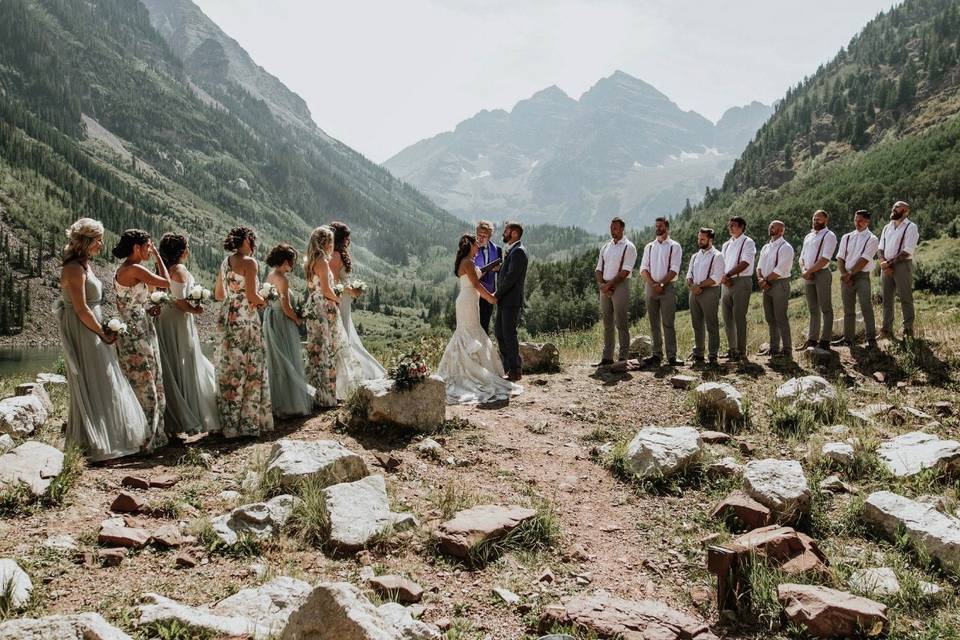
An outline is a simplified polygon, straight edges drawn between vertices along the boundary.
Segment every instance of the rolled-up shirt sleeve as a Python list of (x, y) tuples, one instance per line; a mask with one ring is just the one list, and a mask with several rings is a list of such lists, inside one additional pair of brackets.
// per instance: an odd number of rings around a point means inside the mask
[(640, 269), (641, 273), (645, 271), (648, 273), (651, 273), (650, 259), (651, 247), (648, 243), (644, 248), (642, 256)]
[(628, 243), (624, 257), (623, 265), (621, 270), (632, 273), (636, 265), (637, 257), (637, 250), (635, 246)]
[(836, 236), (833, 232), (829, 232), (824, 239), (822, 245), (818, 258), (827, 258), (828, 261), (832, 259), (837, 246), (837, 240)]
[(911, 258), (915, 252), (919, 239), (919, 230), (917, 224), (909, 224), (908, 228), (904, 232), (905, 234), (902, 251), (911, 255)]
[(725, 262), (721, 253), (717, 253), (710, 268), (710, 271), (707, 276), (709, 279), (713, 280), (714, 283), (719, 284), (725, 274)]
[(682, 263), (682, 247), (678, 244), (676, 244), (672, 253), (671, 260), (671, 264), (668, 265), (668, 271), (678, 275), (681, 273)]
[(695, 253), (691, 258), (689, 262), (686, 277), (687, 280), (695, 280), (694, 275), (694, 264), (697, 258), (698, 253)]
[(604, 253), (606, 249), (606, 244), (600, 250), (598, 257), (596, 268), (595, 270), (602, 273), (604, 265)]
[(755, 263), (756, 253), (756, 244), (752, 238), (747, 238), (739, 261), (748, 263), (748, 268)]
[(777, 258), (777, 263), (774, 267), (774, 272), (782, 278), (788, 278), (791, 274), (792, 266), (795, 255), (795, 251), (791, 245), (784, 243)]

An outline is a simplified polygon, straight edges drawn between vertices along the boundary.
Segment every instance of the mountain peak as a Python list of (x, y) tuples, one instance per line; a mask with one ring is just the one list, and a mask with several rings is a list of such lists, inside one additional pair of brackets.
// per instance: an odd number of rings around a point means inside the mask
[(658, 102), (671, 103), (670, 99), (652, 85), (621, 70), (616, 70), (613, 74), (601, 79), (597, 82), (581, 96), (580, 102), (584, 104), (596, 104), (606, 102), (614, 102), (625, 99), (633, 102), (640, 101), (650, 104)]

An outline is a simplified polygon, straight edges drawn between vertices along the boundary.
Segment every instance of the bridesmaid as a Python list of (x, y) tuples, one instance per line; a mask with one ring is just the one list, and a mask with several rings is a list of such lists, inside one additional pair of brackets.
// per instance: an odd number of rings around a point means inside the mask
[(60, 282), (62, 296), (54, 305), (62, 339), (70, 399), (69, 412), (65, 430), (67, 444), (76, 444), (91, 462), (99, 462), (138, 453), (144, 448), (148, 438), (147, 420), (135, 394), (119, 365), (115, 350), (110, 346), (117, 338), (103, 330), (101, 313), (102, 285), (90, 267), (89, 260), (102, 251), (104, 227), (100, 222), (89, 218), (80, 218), (67, 231), (68, 243), (64, 249)]
[(307, 324), (307, 379), (316, 389), (315, 399), (317, 405), (324, 408), (335, 407), (337, 403), (336, 386), (337, 370), (335, 365), (340, 345), (338, 339), (339, 320), (338, 313), (339, 298), (333, 290), (333, 277), (329, 267), (329, 261), (333, 246), (333, 232), (329, 226), (320, 226), (313, 231), (307, 247), (305, 269), (310, 293), (307, 302), (312, 312)]
[(217, 397), (221, 428), (225, 437), (255, 437), (273, 430), (274, 425), (271, 406), (271, 397), (260, 317), (257, 310), (267, 304), (258, 292), (258, 265), (253, 256), (256, 239), (254, 231), (246, 227), (234, 227), (224, 241), (224, 249), (234, 252), (224, 260), (217, 275), (215, 297), (223, 303), (218, 323), (220, 340), (215, 357), (219, 391)]
[(194, 317), (203, 313), (203, 307), (185, 300), (195, 285), (194, 278), (185, 265), (190, 253), (187, 236), (176, 233), (166, 233), (159, 241), (159, 253), (170, 278), (170, 293), (175, 301), (163, 309), (155, 324), (159, 342), (166, 403), (164, 419), (170, 433), (194, 434), (219, 431), (216, 397), (217, 393), (216, 374), (213, 366), (202, 352)]
[(263, 327), (274, 417), (294, 417), (311, 415), (314, 407), (315, 388), (307, 383), (304, 371), (304, 363), (299, 331), (302, 321), (291, 306), (289, 294), (289, 282), (286, 274), (292, 270), (297, 258), (297, 251), (288, 244), (278, 244), (269, 253), (266, 262), (272, 269), (265, 281), (277, 288), (279, 299), (270, 302), (264, 313)]
[[(149, 234), (141, 229), (129, 229), (124, 231), (112, 252), (115, 257), (124, 261), (116, 270), (114, 280), (118, 312), (121, 319), (128, 324), (128, 333), (119, 337), (116, 344), (121, 367), (130, 382), (145, 413), (150, 429), (147, 451), (153, 451), (165, 445), (168, 440), (164, 427), (165, 397), (159, 348), (153, 317), (159, 314), (161, 308), (150, 303), (150, 295), (155, 288), (170, 289), (169, 275)], [(153, 273), (141, 264), (149, 259), (154, 260), (158, 274)]]
[(337, 361), (338, 378), (337, 383), (337, 397), (345, 400), (362, 381), (385, 378), (387, 374), (384, 368), (365, 348), (352, 320), (352, 301), (363, 292), (349, 287), (349, 277), (352, 271), (352, 261), (349, 249), (351, 243), (349, 226), (341, 222), (332, 222), (330, 226), (334, 233), (334, 249), (330, 261), (330, 266), (335, 282), (343, 285), (344, 289), (339, 308), (342, 327), (341, 338), (343, 346), (340, 350), (340, 356)]

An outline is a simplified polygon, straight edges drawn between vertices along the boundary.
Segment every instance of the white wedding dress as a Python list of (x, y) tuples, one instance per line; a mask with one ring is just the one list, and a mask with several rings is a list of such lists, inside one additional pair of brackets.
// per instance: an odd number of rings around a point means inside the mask
[[(365, 348), (352, 320), (352, 296), (345, 292), (341, 297), (339, 308), (341, 323), (343, 330), (341, 334), (342, 350), (351, 352), (345, 353), (339, 362), (342, 366), (348, 368), (349, 372), (343, 377), (346, 385), (356, 385), (363, 381), (385, 378), (387, 374), (384, 368)], [(338, 373), (338, 397), (341, 397), (340, 378)], [(345, 387), (343, 390), (346, 398), (352, 390)]]
[(482, 403), (502, 400), (522, 392), (522, 387), (502, 378), (504, 371), (499, 354), (480, 323), (479, 308), (479, 294), (466, 274), (459, 277), (459, 294), (456, 301), (456, 329), (444, 352), (437, 373), (445, 381), (447, 402), (451, 404)]

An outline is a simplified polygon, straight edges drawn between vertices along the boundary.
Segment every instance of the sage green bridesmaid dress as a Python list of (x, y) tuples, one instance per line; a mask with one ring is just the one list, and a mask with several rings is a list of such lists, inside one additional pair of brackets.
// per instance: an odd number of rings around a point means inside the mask
[(273, 300), (264, 311), (263, 324), (263, 331), (265, 343), (273, 412), (276, 417), (293, 417), (306, 416), (313, 413), (315, 388), (307, 382), (304, 370), (304, 358), (297, 325), (284, 314), (280, 300)]
[[(80, 321), (68, 293), (63, 290), (62, 297), (54, 305), (62, 340), (70, 400), (66, 431), (66, 443), (79, 446), (90, 461), (96, 462), (118, 458), (138, 453), (145, 449), (151, 434), (147, 419), (129, 382), (120, 367), (115, 348), (104, 342)], [(101, 323), (102, 284), (88, 268), (84, 288), (87, 305)]]

